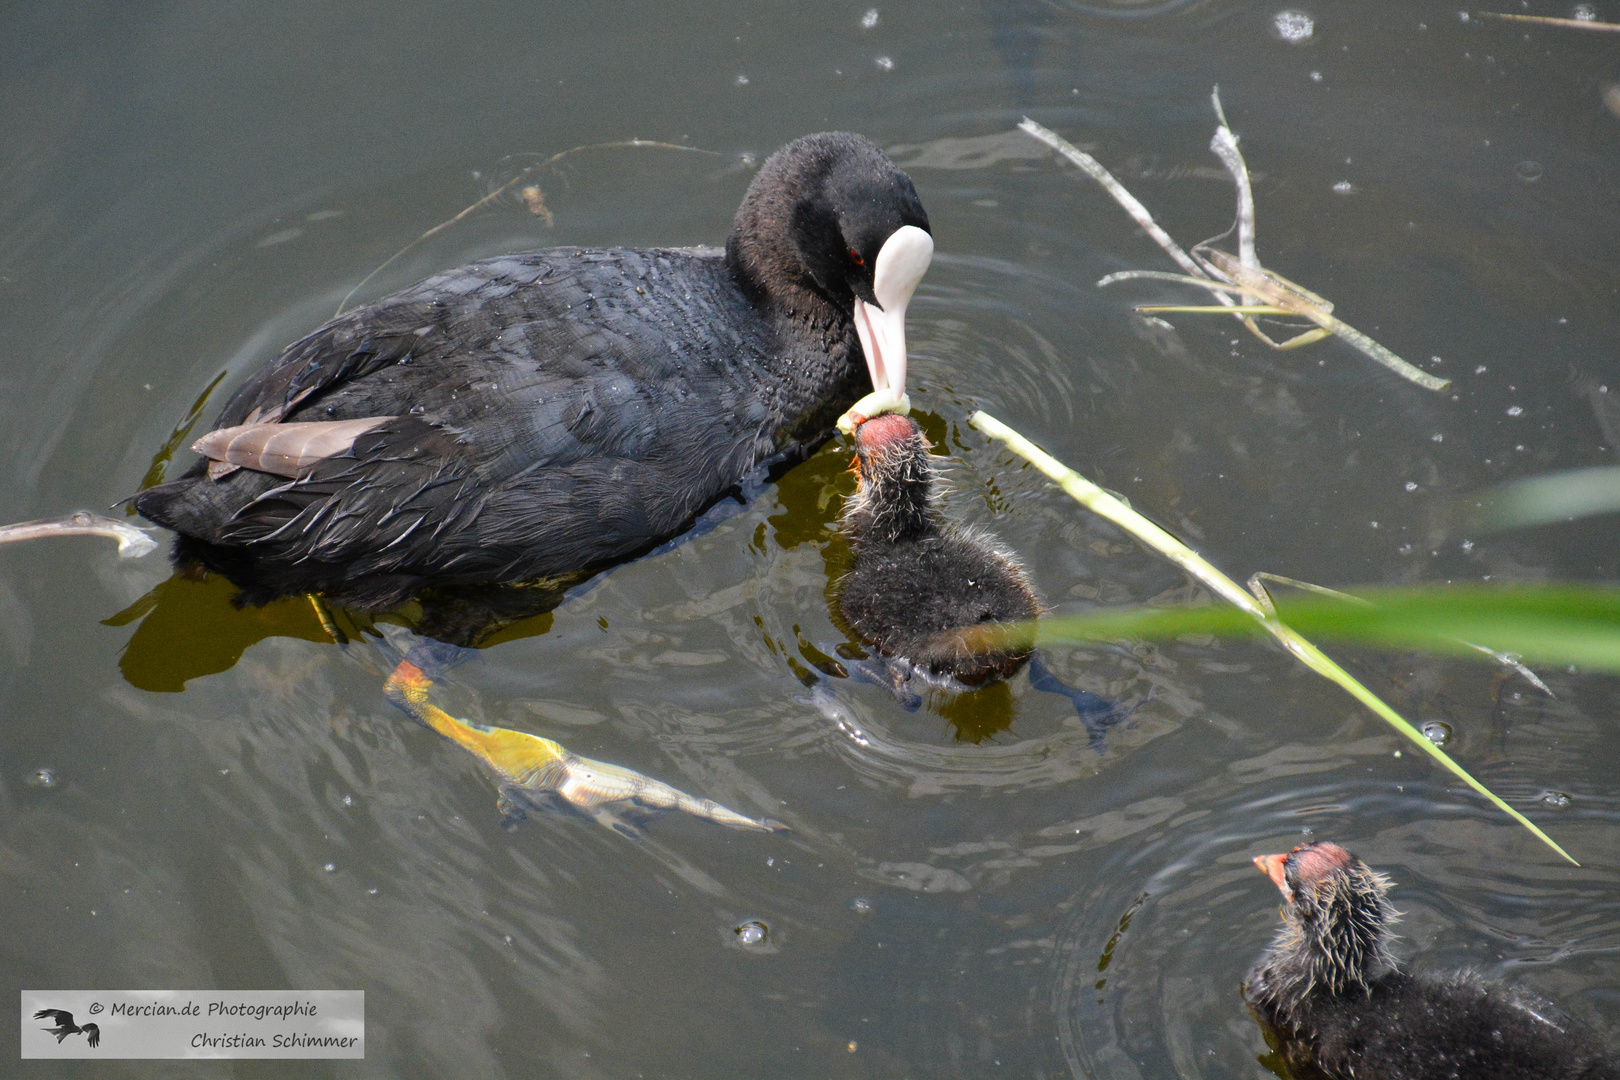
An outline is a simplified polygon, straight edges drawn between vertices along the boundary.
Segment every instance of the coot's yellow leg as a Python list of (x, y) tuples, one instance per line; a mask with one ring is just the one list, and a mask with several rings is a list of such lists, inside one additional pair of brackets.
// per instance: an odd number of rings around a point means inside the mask
[(335, 643), (341, 646), (349, 643), (348, 635), (338, 627), (330, 610), (322, 598), (317, 593), (308, 593), (307, 597), (318, 620), (323, 628)]

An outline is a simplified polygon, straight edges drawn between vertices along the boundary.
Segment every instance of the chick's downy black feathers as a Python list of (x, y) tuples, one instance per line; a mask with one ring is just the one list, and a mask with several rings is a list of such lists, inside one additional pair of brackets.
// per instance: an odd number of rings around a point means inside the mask
[(1284, 893), (1283, 929), (1247, 977), (1242, 991), (1254, 1012), (1271, 1031), (1290, 1066), (1302, 1076), (1323, 1074), (1345, 1080), (1618, 1080), (1620, 1067), (1591, 1032), (1530, 993), (1467, 971), (1437, 976), (1413, 976), (1397, 971), (1388, 950), (1389, 924), (1397, 915), (1386, 896), (1391, 884), (1337, 844), (1319, 842), (1255, 860)]
[(852, 631), (886, 657), (898, 658), (935, 680), (973, 686), (1012, 675), (1028, 660), (1034, 633), (1001, 635), (1003, 624), (1028, 624), (1041, 610), (1019, 561), (990, 538), (948, 524), (933, 507), (935, 476), (926, 441), (914, 420), (886, 413), (865, 422), (856, 430), (858, 490), (843, 514), (843, 527), (855, 554), (854, 567), (838, 586), (840, 612)]

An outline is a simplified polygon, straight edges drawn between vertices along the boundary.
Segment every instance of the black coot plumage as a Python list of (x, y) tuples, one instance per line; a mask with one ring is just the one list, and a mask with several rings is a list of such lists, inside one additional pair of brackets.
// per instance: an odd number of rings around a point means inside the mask
[(1005, 634), (997, 624), (1029, 622), (1042, 611), (1018, 559), (987, 536), (948, 524), (934, 507), (935, 472), (925, 438), (916, 423), (907, 416), (887, 412), (861, 423), (855, 432), (858, 488), (843, 514), (843, 528), (854, 553), (854, 568), (839, 582), (838, 606), (850, 629), (883, 656), (906, 666), (901, 677), (916, 673), (932, 684), (975, 686), (1016, 673), (1029, 660), (1033, 632)]
[(1244, 996), (1261, 1020), (1272, 1029), (1290, 1066), (1302, 1075), (1313, 1069), (1332, 1077), (1359, 1080), (1438, 1080), (1462, 1077), (1501, 1080), (1616, 1080), (1620, 1067), (1589, 1032), (1528, 993), (1466, 971), (1442, 977), (1412, 977), (1397, 971), (1388, 950), (1388, 924), (1398, 916), (1386, 896), (1391, 883), (1335, 843), (1318, 842), (1254, 860), (1284, 894), (1284, 928), (1245, 980)]
[(881, 403), (904, 395), (904, 309), (933, 252), (928, 220), (909, 178), (864, 137), (829, 132), (799, 139), (769, 158), (747, 191), (725, 249), (550, 250), (499, 257), (452, 270), (333, 320), (287, 348), (237, 390), (197, 449), (208, 456), (180, 478), (137, 494), (134, 505), (144, 516), (181, 534), (176, 560), (218, 570), (241, 586), (240, 602), (258, 604), (289, 593), (319, 592), (352, 609), (386, 609), (427, 587), (529, 582), (628, 558), (683, 530), (708, 506), (761, 467), (803, 456), (829, 436), (836, 417), (871, 388)]

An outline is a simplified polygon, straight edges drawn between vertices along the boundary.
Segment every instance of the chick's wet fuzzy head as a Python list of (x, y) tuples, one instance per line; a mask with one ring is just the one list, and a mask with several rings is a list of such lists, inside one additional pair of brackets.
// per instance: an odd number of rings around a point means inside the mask
[(1394, 966), (1387, 947), (1390, 936), (1388, 926), (1400, 917), (1387, 898), (1390, 882), (1343, 848), (1329, 841), (1300, 845), (1285, 855), (1258, 856), (1253, 861), (1278, 887), (1285, 901), (1281, 914), (1285, 923), (1258, 971), (1272, 997), (1282, 1004), (1296, 1003), (1316, 991), (1338, 996), (1364, 990), (1381, 971)]
[(933, 529), (932, 496), (935, 474), (930, 458), (929, 445), (915, 421), (907, 416), (887, 412), (862, 423), (855, 431), (857, 490), (843, 515), (847, 532), (857, 546), (867, 538), (890, 544), (916, 538)]

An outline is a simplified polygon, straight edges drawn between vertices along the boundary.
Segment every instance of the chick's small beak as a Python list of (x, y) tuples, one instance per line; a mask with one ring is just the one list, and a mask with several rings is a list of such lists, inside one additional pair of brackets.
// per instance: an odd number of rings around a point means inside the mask
[[(857, 297), (854, 306), (854, 320), (874, 390), (856, 406), (864, 419), (885, 411), (907, 412), (910, 406), (905, 396), (907, 361), (905, 335), (905, 312), (916, 287), (931, 262), (934, 244), (930, 234), (915, 226), (902, 226), (885, 241), (874, 263), (872, 292), (875, 303)], [(859, 422), (847, 414), (838, 424), (848, 435)]]
[(1288, 856), (1283, 853), (1263, 856), (1256, 856), (1253, 860), (1254, 865), (1269, 877), (1282, 893), (1286, 901), (1291, 903), (1293, 899), (1291, 890), (1287, 884), (1285, 870)]

